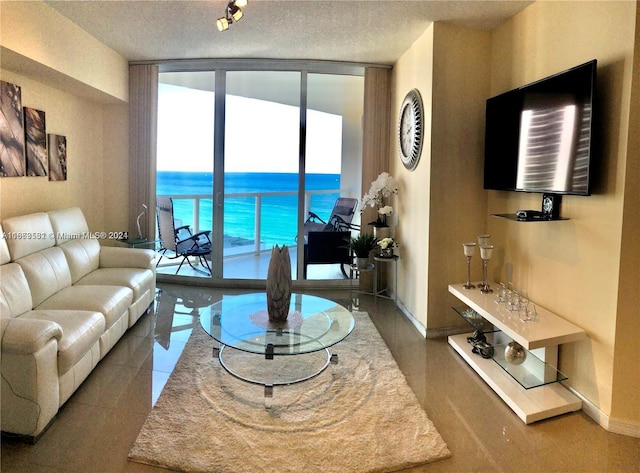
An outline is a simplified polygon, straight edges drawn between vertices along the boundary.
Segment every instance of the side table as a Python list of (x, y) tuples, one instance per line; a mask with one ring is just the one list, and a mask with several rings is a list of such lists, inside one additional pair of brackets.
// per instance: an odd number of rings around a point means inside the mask
[[(374, 264), (369, 264), (364, 268), (360, 268), (355, 264), (351, 264), (349, 267), (349, 278), (350, 298), (353, 310), (359, 310), (359, 298), (357, 294), (367, 294), (374, 295), (377, 291), (377, 281)], [(361, 273), (366, 272), (373, 273), (373, 291), (371, 292), (362, 291), (358, 289), (354, 291), (353, 287), (354, 280), (359, 281)], [(354, 292), (356, 293), (356, 296), (354, 297)]]
[(144, 248), (151, 249), (155, 250), (158, 243), (161, 243), (161, 240), (148, 240), (144, 238), (135, 238), (133, 239), (123, 239), (117, 240), (120, 242), (132, 248)]
[[(397, 301), (397, 260), (400, 258), (396, 255), (394, 255), (389, 257), (375, 256), (374, 259), (375, 262), (374, 267), (375, 272), (374, 277), (374, 296), (378, 298), (378, 296), (387, 298), (392, 300)], [(379, 269), (383, 263), (387, 265), (392, 263), (394, 272), (394, 278), (393, 285), (394, 283), (393, 293), (390, 295), (384, 295), (385, 292), (389, 292), (390, 288), (389, 289), (388, 283), (385, 288), (378, 290), (377, 286), (378, 286)]]

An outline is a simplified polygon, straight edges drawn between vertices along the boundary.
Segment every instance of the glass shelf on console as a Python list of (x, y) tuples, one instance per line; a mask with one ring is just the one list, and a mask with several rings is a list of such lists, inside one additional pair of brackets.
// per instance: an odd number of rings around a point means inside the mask
[(528, 350), (525, 350), (526, 354), (525, 360), (520, 364), (514, 364), (508, 361), (505, 357), (505, 350), (508, 344), (494, 345), (494, 353), (493, 360), (524, 388), (529, 389), (561, 381), (567, 380), (569, 378), (550, 365), (541, 360)]
[[(552, 366), (544, 362), (531, 352), (525, 349), (526, 355), (525, 359), (522, 364), (517, 365), (506, 360), (505, 355), (505, 350), (507, 346), (507, 342), (494, 345), (494, 355), (491, 359), (497, 364), (525, 389), (529, 389), (569, 379), (564, 374), (558, 371)], [(485, 333), (498, 333), (502, 331), (499, 328), (489, 322), (474, 310), (466, 306), (454, 306), (453, 309), (476, 330)], [(498, 337), (501, 341), (509, 338), (500, 334)]]
[(569, 218), (561, 217), (549, 218), (537, 217), (528, 219), (519, 217), (515, 214), (491, 214), (492, 218), (493, 217), (521, 222), (545, 222), (560, 221), (564, 221), (569, 220)]
[(453, 309), (475, 329), (483, 333), (489, 333), (498, 332), (501, 330), (489, 322), (485, 319), (478, 313), (472, 309), (466, 306), (453, 307)]

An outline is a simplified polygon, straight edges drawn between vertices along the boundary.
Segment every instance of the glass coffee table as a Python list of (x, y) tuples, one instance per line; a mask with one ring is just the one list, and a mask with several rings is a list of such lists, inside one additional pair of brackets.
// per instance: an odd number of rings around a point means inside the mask
[(330, 352), (330, 348), (346, 338), (353, 330), (355, 323), (352, 313), (336, 302), (316, 296), (292, 293), (288, 319), (283, 323), (273, 323), (268, 320), (266, 293), (252, 293), (239, 295), (225, 295), (222, 300), (214, 304), (201, 314), (200, 321), (203, 328), (214, 340), (213, 355), (227, 372), (243, 381), (264, 386), (265, 407), (270, 409), (274, 386), (288, 385), (304, 381), (319, 375), (331, 364), (338, 363), (338, 355)]

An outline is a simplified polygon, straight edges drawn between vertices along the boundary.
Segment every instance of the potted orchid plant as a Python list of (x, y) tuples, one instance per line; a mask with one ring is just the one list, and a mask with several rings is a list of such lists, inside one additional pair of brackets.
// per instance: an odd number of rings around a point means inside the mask
[(361, 212), (368, 206), (377, 208), (377, 217), (375, 221), (368, 223), (375, 228), (389, 228), (387, 220), (393, 212), (393, 207), (387, 203), (391, 196), (398, 193), (398, 185), (396, 180), (388, 172), (383, 172), (372, 183), (368, 192), (363, 197), (360, 204), (361, 208)]

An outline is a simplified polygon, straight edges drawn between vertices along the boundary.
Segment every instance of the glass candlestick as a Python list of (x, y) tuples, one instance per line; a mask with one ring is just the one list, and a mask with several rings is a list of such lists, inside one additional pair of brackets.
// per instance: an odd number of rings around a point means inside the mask
[(488, 262), (491, 258), (494, 247), (491, 245), (487, 245), (485, 246), (481, 246), (480, 250), (481, 254), (481, 257), (483, 265), (483, 281), (481, 287), (481, 293), (486, 294), (494, 292), (489, 286), (487, 279), (487, 270)]
[(475, 288), (475, 285), (471, 284), (470, 277), (470, 263), (471, 259), (475, 252), (476, 243), (464, 243), (463, 246), (465, 255), (467, 259), (467, 282), (463, 286), (464, 289), (471, 289)]
[(489, 241), (490, 235), (488, 234), (482, 234), (484, 235), (479, 235), (477, 236), (478, 242), (478, 244), (480, 247), (489, 245)]
[[(481, 234), (477, 236), (478, 244), (478, 245), (481, 249), (483, 246), (487, 246), (489, 245), (489, 241), (490, 235), (488, 234)], [(478, 284), (478, 288), (481, 289), (484, 287), (484, 281)], [(484, 267), (484, 262), (483, 265)]]

